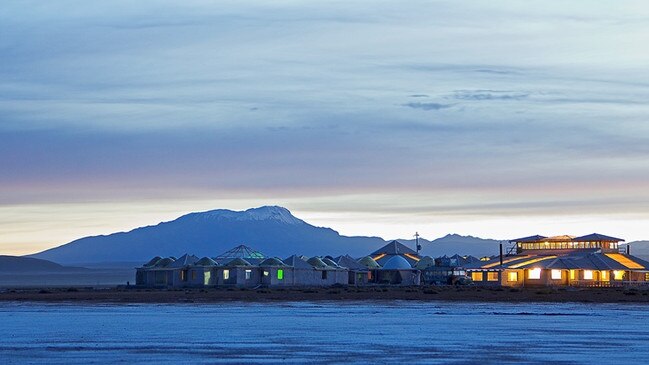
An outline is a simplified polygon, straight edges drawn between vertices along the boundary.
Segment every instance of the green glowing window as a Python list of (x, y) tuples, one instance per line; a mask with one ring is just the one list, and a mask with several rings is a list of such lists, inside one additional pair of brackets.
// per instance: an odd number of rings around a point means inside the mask
[(277, 279), (279, 280), (283, 280), (284, 274), (283, 269), (278, 269), (277, 272)]

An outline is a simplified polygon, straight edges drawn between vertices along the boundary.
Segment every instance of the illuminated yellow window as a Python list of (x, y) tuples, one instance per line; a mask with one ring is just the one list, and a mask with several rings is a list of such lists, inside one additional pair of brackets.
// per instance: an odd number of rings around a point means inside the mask
[(496, 272), (488, 272), (487, 275), (487, 281), (498, 281), (498, 273)]
[(269, 277), (269, 272), (267, 271), (263, 271), (263, 276), (267, 277), (268, 275)]
[(541, 275), (541, 269), (539, 268), (535, 268), (533, 269), (529, 269), (528, 272), (528, 279), (532, 279), (536, 280), (540, 279)]
[(472, 272), (471, 275), (472, 280), (475, 281), (483, 281), (483, 273), (481, 272)]
[(223, 269), (223, 278), (224, 280), (228, 280), (230, 277), (230, 270), (225, 269), (224, 271)]
[(576, 280), (576, 270), (571, 270), (569, 271), (570, 279), (571, 280)]
[(620, 270), (617, 270), (613, 271), (614, 276), (614, 280), (623, 280), (624, 276), (624, 271)]
[(592, 280), (593, 278), (593, 271), (591, 270), (584, 270), (584, 280)]
[(609, 272), (607, 271), (601, 271), (601, 281), (609, 281), (610, 279)]
[(555, 269), (551, 270), (551, 278), (554, 280), (559, 280), (563, 277), (562, 276), (561, 270), (560, 270)]
[(518, 272), (508, 272), (508, 276), (507, 277), (509, 282), (514, 282), (518, 281)]

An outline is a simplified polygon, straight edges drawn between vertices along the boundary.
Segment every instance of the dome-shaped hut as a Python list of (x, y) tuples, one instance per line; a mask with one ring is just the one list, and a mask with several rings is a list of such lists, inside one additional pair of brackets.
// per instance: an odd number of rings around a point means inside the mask
[(412, 267), (405, 258), (401, 257), (403, 256), (396, 255), (392, 257), (383, 265), (383, 269), (390, 270), (408, 270), (412, 269)]
[(358, 262), (366, 267), (370, 269), (376, 269), (380, 268), (380, 266), (373, 258), (369, 256), (364, 256), (366, 257), (361, 258)]

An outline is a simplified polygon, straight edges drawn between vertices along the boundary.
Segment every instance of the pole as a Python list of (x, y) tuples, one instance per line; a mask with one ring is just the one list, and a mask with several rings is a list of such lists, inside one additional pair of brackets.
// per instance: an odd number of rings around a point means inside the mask
[(499, 245), (499, 251), (500, 265), (502, 269), (503, 261), (503, 245), (501, 242)]

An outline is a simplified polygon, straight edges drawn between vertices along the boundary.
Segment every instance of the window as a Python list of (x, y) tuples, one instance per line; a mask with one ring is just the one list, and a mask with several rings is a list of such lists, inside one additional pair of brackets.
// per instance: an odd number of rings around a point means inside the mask
[(472, 272), (471, 275), (471, 279), (474, 281), (483, 281), (483, 273), (481, 272)]
[(575, 280), (576, 278), (576, 270), (570, 270), (569, 272), (570, 280)]
[(223, 271), (223, 278), (224, 280), (228, 280), (230, 277), (230, 270), (226, 270), (228, 269), (224, 270)]
[(624, 271), (620, 270), (617, 270), (613, 271), (614, 276), (614, 280), (623, 280), (624, 276)]
[(607, 271), (601, 271), (600, 280), (603, 281), (609, 281), (610, 279), (609, 272)]
[(263, 271), (263, 276), (267, 277), (268, 275), (269, 277), (269, 272), (267, 271)]
[(584, 280), (592, 280), (593, 278), (593, 271), (591, 270), (584, 270)]
[(180, 277), (181, 281), (187, 281), (187, 270), (181, 270), (180, 273)]
[(541, 278), (541, 270), (540, 268), (536, 268), (534, 269), (529, 269), (528, 272), (528, 279), (530, 279), (537, 280)]
[(251, 278), (251, 274), (252, 270), (248, 270), (250, 269), (246, 270), (245, 271), (245, 278), (246, 280), (250, 280)]
[(507, 275), (508, 281), (513, 282), (517, 282), (518, 280), (518, 272), (508, 272), (508, 277)]
[(206, 271), (205, 273), (204, 271), (204, 285), (209, 285), (210, 283), (211, 276), (211, 272), (210, 271)]
[(559, 280), (563, 277), (562, 276), (561, 270), (560, 270), (555, 269), (551, 270), (551, 279), (555, 280)]
[(196, 272), (194, 271), (192, 271), (192, 275), (190, 276), (192, 276), (192, 280), (196, 280)]
[(283, 269), (278, 269), (277, 272), (277, 279), (279, 280), (283, 280), (284, 274)]
[(497, 281), (499, 280), (498, 276), (498, 272), (488, 272), (487, 275), (487, 281)]
[(372, 280), (372, 272), (370, 271), (368, 271), (367, 276), (368, 280)]
[(322, 272), (322, 278), (323, 280), (327, 279), (327, 272), (328, 271), (324, 270)]

